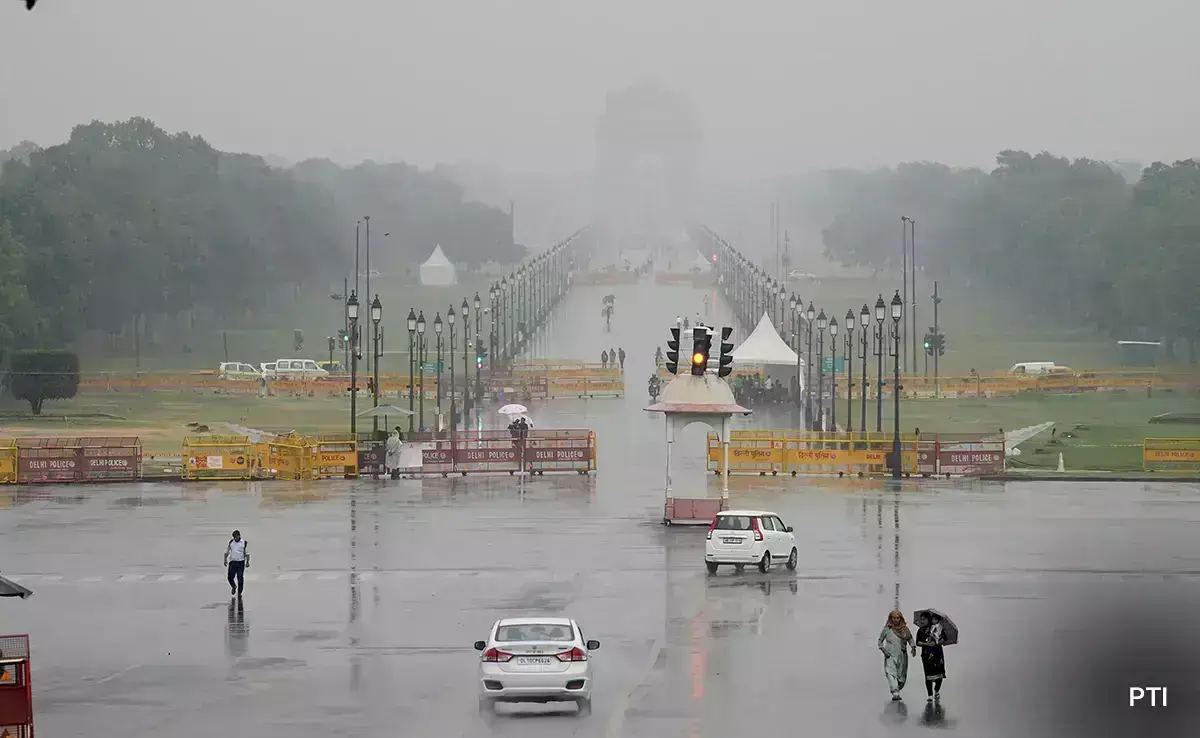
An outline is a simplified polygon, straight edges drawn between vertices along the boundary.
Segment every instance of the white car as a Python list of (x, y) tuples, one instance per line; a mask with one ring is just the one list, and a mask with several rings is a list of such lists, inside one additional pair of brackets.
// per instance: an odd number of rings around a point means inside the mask
[(280, 359), (275, 362), (263, 365), (263, 372), (267, 377), (289, 380), (305, 380), (320, 379), (329, 377), (330, 373), (318, 365), (313, 359)]
[(550, 617), (503, 618), (493, 624), (487, 641), (475, 641), (474, 648), (481, 652), (479, 672), (479, 707), (481, 711), (493, 710), (496, 702), (575, 702), (581, 715), (590, 713), (592, 688), (591, 652), (601, 647), (598, 640), (586, 640), (578, 624), (573, 619)]
[(777, 513), (751, 510), (732, 510), (718, 513), (712, 520), (705, 545), (705, 563), (709, 574), (716, 574), (720, 565), (733, 565), (740, 572), (746, 564), (755, 564), (763, 574), (770, 570), (774, 561), (785, 561), (788, 570), (796, 570), (798, 562), (798, 555), (793, 528), (785, 525)]
[(261, 379), (262, 375), (259, 369), (248, 363), (236, 362), (224, 362), (219, 365), (218, 372), (220, 378), (227, 380), (256, 381)]

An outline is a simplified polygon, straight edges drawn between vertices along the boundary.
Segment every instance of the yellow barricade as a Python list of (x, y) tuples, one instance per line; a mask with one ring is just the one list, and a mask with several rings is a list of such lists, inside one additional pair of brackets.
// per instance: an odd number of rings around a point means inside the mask
[(1148, 472), (1153, 471), (1193, 473), (1200, 472), (1200, 438), (1146, 438), (1143, 443), (1143, 470)]
[[(729, 450), (729, 473), (734, 474), (744, 473), (773, 474), (849, 474), (876, 475), (888, 472), (886, 459), (893, 449), (893, 437), (889, 434), (870, 433), (866, 434), (828, 433), (786, 430), (774, 431), (759, 431), (741, 430), (732, 432)], [(901, 435), (902, 472), (906, 474), (917, 474), (919, 437), (914, 435)], [(707, 469), (715, 473), (722, 472), (722, 450), (718, 435), (711, 432), (708, 436)]]
[(348, 478), (357, 477), (359, 471), (358, 464), (358, 446), (356, 438), (348, 433), (344, 435), (327, 435), (319, 436), (316, 440), (316, 469), (318, 478)]
[[(624, 393), (624, 378), (619, 376), (612, 378), (551, 379), (544, 384), (545, 391), (542, 396), (548, 399), (573, 397), (584, 398), (609, 397), (622, 397)], [(540, 390), (534, 389), (535, 394)]]
[(311, 480), (318, 479), (316, 461), (316, 440), (311, 438), (300, 436), (283, 436), (258, 445), (259, 468), (258, 473), (261, 478), (292, 480)]
[(184, 439), (182, 449), (182, 479), (187, 480), (210, 479), (249, 479), (253, 476), (256, 457), (254, 446), (248, 436), (214, 436), (191, 436)]
[(0, 439), (0, 483), (7, 484), (15, 483), (17, 479), (17, 447), (15, 439), (8, 438), (4, 439)]

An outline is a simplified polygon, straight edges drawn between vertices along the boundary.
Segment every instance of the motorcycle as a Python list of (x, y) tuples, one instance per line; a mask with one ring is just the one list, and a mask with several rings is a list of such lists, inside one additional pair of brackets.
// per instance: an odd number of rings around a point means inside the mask
[(651, 403), (656, 403), (661, 392), (661, 381), (657, 375), (653, 375), (650, 379), (648, 385), (648, 390)]

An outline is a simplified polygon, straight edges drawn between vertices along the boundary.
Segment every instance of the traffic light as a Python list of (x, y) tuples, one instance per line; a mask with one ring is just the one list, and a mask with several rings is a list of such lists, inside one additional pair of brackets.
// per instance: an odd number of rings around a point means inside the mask
[(721, 336), (720, 351), (717, 376), (723, 378), (731, 374), (733, 370), (733, 357), (732, 353), (734, 346), (730, 339), (733, 331), (732, 327), (722, 327)]
[(933, 356), (935, 348), (936, 335), (933, 331), (933, 329), (929, 329), (925, 335), (923, 343), (924, 351), (927, 356)]
[(336, 343), (335, 339), (331, 336), (327, 337), (328, 351), (333, 352), (336, 348)]
[(934, 347), (939, 357), (945, 355), (945, 335), (939, 332), (934, 335)]
[(678, 370), (680, 339), (680, 327), (675, 327), (671, 329), (672, 338), (668, 343), (668, 350), (666, 354), (666, 368), (672, 375), (676, 375)]
[(709, 328), (702, 326), (693, 329), (693, 342), (691, 360), (691, 375), (696, 376), (704, 376), (707, 370), (708, 363), (711, 350), (712, 336)]
[(338, 334), (338, 339), (344, 342), (349, 342), (349, 331), (346, 329), (339, 329)]
[(481, 366), (488, 354), (488, 350), (482, 338), (477, 345), (476, 350), (477, 367)]

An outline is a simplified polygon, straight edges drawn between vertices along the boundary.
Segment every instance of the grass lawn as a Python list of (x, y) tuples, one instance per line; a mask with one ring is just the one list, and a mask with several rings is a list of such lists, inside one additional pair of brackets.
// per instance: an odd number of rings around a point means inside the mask
[[(1151, 416), (1169, 412), (1195, 412), (1200, 410), (1200, 396), (1194, 393), (1160, 391), (1148, 398), (1144, 391), (1130, 391), (987, 399), (905, 401), (901, 407), (902, 430), (909, 433), (918, 426), (924, 432), (956, 432), (981, 433), (1013, 430), (1053, 421), (1058, 432), (1054, 440), (1048, 431), (1023, 444), (1021, 456), (1013, 459), (1013, 465), (1056, 468), (1060, 451), (1067, 471), (1092, 470), (1133, 471), (1142, 469), (1140, 443), (1147, 437), (1200, 437), (1200, 425), (1150, 424)], [(891, 428), (890, 406), (885, 397), (885, 430)], [(868, 406), (869, 418), (873, 408)]]

